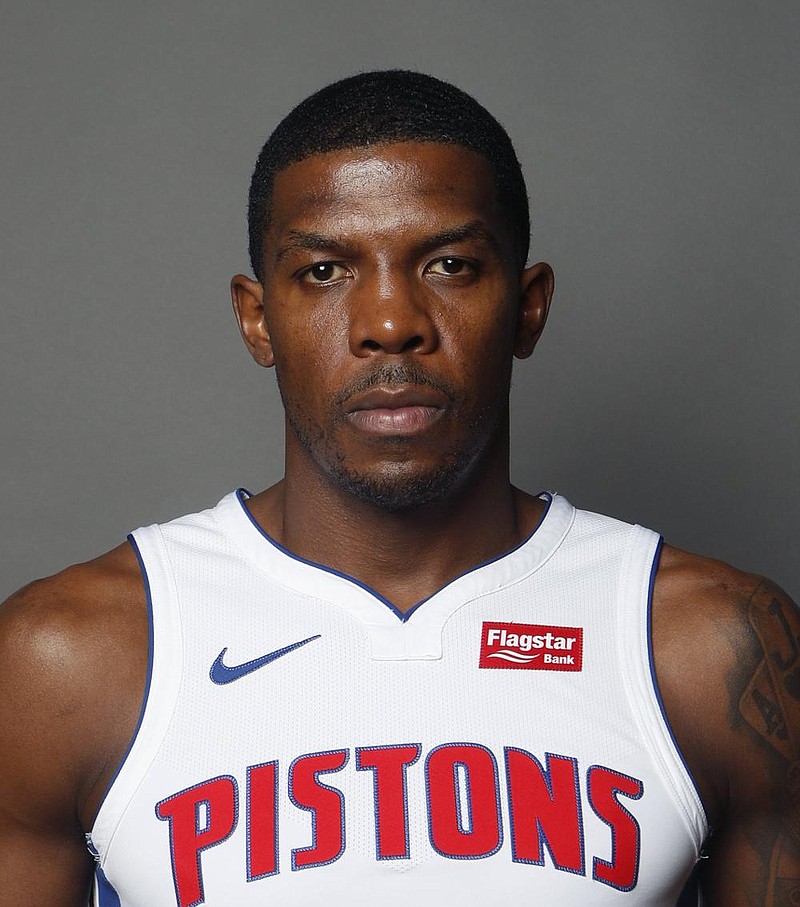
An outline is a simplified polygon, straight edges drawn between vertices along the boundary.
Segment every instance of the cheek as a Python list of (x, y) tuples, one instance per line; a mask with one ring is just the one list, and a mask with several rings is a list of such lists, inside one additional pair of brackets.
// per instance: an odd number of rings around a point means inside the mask
[(493, 364), (513, 357), (516, 316), (506, 307), (498, 305), (485, 305), (478, 311), (464, 311), (450, 320), (449, 338), (454, 350), (458, 350), (461, 357), (472, 360), (476, 364)]
[(327, 374), (334, 368), (337, 361), (347, 353), (347, 329), (328, 307), (318, 307), (298, 314), (286, 307), (278, 307), (271, 320), (270, 333), (277, 371), (282, 382), (309, 381), (312, 375), (315, 385), (323, 387), (327, 380)]

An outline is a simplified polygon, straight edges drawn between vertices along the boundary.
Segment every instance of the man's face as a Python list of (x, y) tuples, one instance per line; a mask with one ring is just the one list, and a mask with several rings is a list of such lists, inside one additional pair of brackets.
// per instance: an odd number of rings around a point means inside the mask
[(385, 509), (398, 510), (437, 501), (459, 486), (504, 442), (512, 356), (529, 354), (544, 322), (552, 284), (550, 269), (520, 273), (505, 218), (497, 207), (491, 167), (480, 155), (458, 146), (408, 142), (316, 155), (288, 167), (275, 180), (270, 225), (264, 241), (263, 288), (234, 278), (234, 301), (244, 336), (258, 362), (275, 365), (287, 421), (287, 470), (304, 463), (341, 488)]

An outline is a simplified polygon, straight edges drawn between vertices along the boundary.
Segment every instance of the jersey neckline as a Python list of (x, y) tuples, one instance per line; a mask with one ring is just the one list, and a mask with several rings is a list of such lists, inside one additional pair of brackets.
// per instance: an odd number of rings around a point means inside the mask
[(427, 624), (431, 621), (441, 626), (441, 619), (462, 604), (521, 580), (542, 566), (560, 545), (574, 519), (575, 509), (561, 496), (547, 491), (538, 496), (547, 503), (540, 520), (528, 536), (515, 547), (456, 576), (431, 595), (421, 600), (404, 613), (379, 593), (357, 579), (335, 569), (300, 557), (277, 542), (255, 520), (246, 506), (246, 499), (252, 495), (246, 489), (240, 488), (224, 497), (213, 511), (218, 524), (254, 565), (277, 581), (299, 592), (331, 601), (343, 607), (365, 623), (395, 626), (401, 624)]

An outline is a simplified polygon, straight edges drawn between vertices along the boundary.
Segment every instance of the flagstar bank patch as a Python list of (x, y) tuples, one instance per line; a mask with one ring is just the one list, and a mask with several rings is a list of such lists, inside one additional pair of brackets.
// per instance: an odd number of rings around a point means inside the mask
[(479, 668), (492, 668), (567, 671), (581, 671), (583, 652), (583, 628), (505, 623), (483, 622)]

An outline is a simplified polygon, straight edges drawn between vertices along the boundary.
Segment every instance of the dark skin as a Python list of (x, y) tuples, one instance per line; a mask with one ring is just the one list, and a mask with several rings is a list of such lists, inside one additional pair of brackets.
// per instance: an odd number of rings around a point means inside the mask
[[(455, 146), (404, 143), (308, 158), (278, 174), (265, 250), (263, 285), (239, 274), (232, 282), (233, 304), (244, 339), (257, 364), (276, 367), (287, 412), (285, 478), (248, 502), (254, 517), (272, 536), (299, 555), (350, 574), (405, 610), (475, 563), (499, 554), (526, 538), (540, 517), (542, 503), (509, 483), (507, 397), (511, 358), (530, 355), (544, 326), (554, 282), (547, 264), (520, 269), (494, 194), (491, 172), (483, 158)], [(92, 866), (83, 842), (136, 725), (144, 689), (148, 634), (142, 577), (130, 546), (124, 545), (95, 560), (33, 584), (10, 599), (0, 613), (0, 879), (0, 907), (30, 903), (46, 907), (78, 907), (85, 902)], [(714, 834), (703, 874), (706, 903), (712, 907), (783, 907), (800, 903), (800, 782), (800, 620), (792, 603), (770, 582), (665, 546), (654, 589), (653, 634), (658, 681), (674, 733), (698, 784)], [(409, 486), (423, 504), (397, 498)]]

